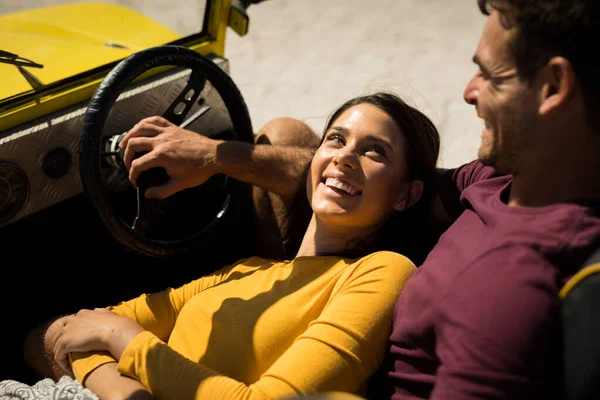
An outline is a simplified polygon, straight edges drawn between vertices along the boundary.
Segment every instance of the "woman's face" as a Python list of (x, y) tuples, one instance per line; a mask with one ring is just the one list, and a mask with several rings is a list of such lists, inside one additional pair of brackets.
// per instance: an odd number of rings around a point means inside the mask
[(375, 106), (367, 103), (351, 107), (338, 117), (324, 135), (324, 139), (312, 160), (310, 173), (307, 180), (307, 194), (313, 211), (320, 220), (333, 223), (342, 227), (350, 227), (363, 229), (378, 228), (387, 220), (393, 211), (406, 208), (409, 194), (409, 184), (406, 173), (407, 169), (404, 135), (401, 130), (387, 114)]

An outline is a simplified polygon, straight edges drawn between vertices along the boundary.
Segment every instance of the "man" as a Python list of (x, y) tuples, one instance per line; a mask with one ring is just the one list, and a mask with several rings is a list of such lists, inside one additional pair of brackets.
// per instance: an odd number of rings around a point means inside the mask
[(567, 279), (600, 244), (600, 120), (595, 112), (600, 104), (600, 81), (596, 73), (598, 54), (581, 45), (595, 35), (600, 17), (600, 5), (592, 0), (479, 0), (480, 10), (489, 15), (473, 60), (480, 68), (464, 90), (465, 101), (474, 106), (485, 123), (477, 161), (446, 173), (440, 189), (441, 204), (456, 220), (440, 239), (428, 258), (406, 285), (396, 306), (389, 356), (379, 380), (373, 383), (373, 397), (401, 399), (540, 399), (561, 398), (560, 331), (558, 315), (558, 292)]
[[(370, 397), (402, 399), (510, 399), (555, 398), (561, 395), (560, 334), (558, 315), (558, 292), (566, 280), (600, 244), (600, 141), (600, 120), (593, 111), (600, 105), (600, 83), (595, 73), (599, 54), (582, 45), (592, 36), (600, 18), (599, 4), (593, 0), (479, 0), (480, 10), (489, 15), (473, 60), (480, 68), (465, 88), (465, 100), (474, 106), (485, 123), (477, 161), (442, 174), (437, 213), (455, 220), (401, 293), (395, 311), (389, 356), (373, 385)], [(164, 165), (172, 176), (171, 184), (148, 191), (149, 196), (163, 197), (183, 188), (202, 183), (210, 174), (222, 172), (270, 191), (270, 195), (282, 202), (281, 215), (286, 215), (297, 188), (302, 187), (302, 172), (311, 155), (310, 148), (252, 145), (243, 152), (240, 144), (212, 142), (154, 118), (135, 127), (123, 141), (133, 183), (141, 171), (156, 165)], [(293, 139), (295, 132), (307, 129), (296, 121), (278, 120), (271, 136), (287, 135)], [(132, 161), (134, 151), (150, 150), (150, 154)], [(198, 169), (183, 164), (204, 165), (205, 176), (198, 175)], [(179, 141), (187, 144), (179, 147), (170, 144)]]

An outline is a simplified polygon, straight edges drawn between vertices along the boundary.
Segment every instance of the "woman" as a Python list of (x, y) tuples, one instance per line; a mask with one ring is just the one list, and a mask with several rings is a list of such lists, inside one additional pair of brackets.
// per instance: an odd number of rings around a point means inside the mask
[(297, 254), (293, 260), (280, 262), (254, 257), (243, 260), (178, 288), (142, 296), (107, 309), (85, 310), (66, 318), (54, 347), (56, 360), (67, 370), (71, 366), (76, 378), (101, 397), (112, 397), (118, 387), (124, 394), (143, 388), (159, 399), (208, 398), (212, 399), (281, 398), (302, 394), (332, 391), (361, 393), (370, 376), (380, 365), (389, 333), (392, 309), (399, 292), (416, 266), (406, 257), (392, 251), (378, 251), (382, 242), (378, 234), (393, 217), (428, 201), (427, 191), (432, 184), (439, 150), (438, 132), (428, 118), (392, 94), (379, 93), (350, 100), (333, 113), (326, 125), (322, 142), (311, 163), (306, 183), (307, 195), (313, 214)]

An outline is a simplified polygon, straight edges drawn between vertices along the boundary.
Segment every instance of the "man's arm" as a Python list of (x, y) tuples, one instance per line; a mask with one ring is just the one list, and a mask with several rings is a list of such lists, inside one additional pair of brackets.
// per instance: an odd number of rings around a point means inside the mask
[(217, 148), (216, 161), (221, 172), (236, 179), (262, 188), (278, 195), (285, 199), (292, 199), (300, 187), (305, 183), (306, 171), (315, 153), (315, 149), (305, 147), (261, 145), (255, 145), (243, 142), (229, 141), (220, 143)]
[(431, 205), (431, 216), (433, 221), (442, 228), (446, 229), (457, 219), (464, 209), (461, 203), (461, 193), (471, 185), (487, 179), (493, 178), (498, 176), (493, 168), (483, 165), (479, 160), (475, 160), (457, 167), (448, 169), (444, 168), (437, 168), (437, 178), (434, 196)]
[(140, 173), (154, 167), (164, 167), (171, 178), (166, 184), (150, 188), (146, 192), (146, 197), (165, 198), (179, 191), (202, 184), (215, 174), (225, 174), (233, 178), (262, 188), (278, 195), (287, 200), (291, 200), (295, 195), (300, 185), (304, 184), (305, 172), (313, 156), (315, 149), (307, 147), (259, 145), (244, 142), (214, 140), (177, 126), (160, 117), (151, 117), (141, 121), (124, 136), (119, 145), (124, 151), (124, 162), (129, 171), (129, 179), (135, 185)]

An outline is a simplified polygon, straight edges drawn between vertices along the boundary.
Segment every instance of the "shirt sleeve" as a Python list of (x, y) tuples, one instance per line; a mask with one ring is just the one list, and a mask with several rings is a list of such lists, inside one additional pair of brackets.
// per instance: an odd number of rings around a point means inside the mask
[(447, 213), (454, 219), (458, 217), (463, 212), (463, 207), (460, 202), (462, 192), (468, 187), (473, 184), (493, 177), (498, 176), (493, 168), (482, 164), (479, 160), (474, 160), (459, 167), (446, 170), (442, 176), (438, 186), (439, 190), (440, 199)]
[(183, 357), (150, 332), (142, 332), (126, 348), (118, 364), (119, 371), (123, 374), (138, 380), (156, 397), (160, 399), (259, 399), (282, 398), (310, 393), (330, 391), (356, 392), (376, 370), (382, 361), (390, 331), (392, 310), (400, 290), (415, 268), (414, 264), (405, 257), (389, 252), (379, 252), (365, 259), (343, 286), (337, 289), (323, 311), (259, 379), (251, 384), (240, 382)]
[(512, 246), (494, 250), (472, 263), (452, 282), (451, 287), (443, 296), (442, 307), (436, 327), (436, 352), (440, 362), (431, 400), (451, 399), (456, 400), (495, 399), (509, 399), (513, 400), (539, 398), (540, 389), (547, 389), (549, 369), (556, 365), (558, 324), (558, 299), (559, 281), (558, 270), (531, 249)]
[[(204, 277), (197, 279), (178, 288), (169, 288), (163, 291), (150, 294), (144, 294), (138, 297), (107, 308), (119, 315), (131, 318), (162, 341), (167, 341), (174, 326), (180, 311), (188, 300), (198, 293), (222, 282), (228, 279), (232, 272), (240, 266), (247, 268), (263, 264), (265, 260), (255, 259), (242, 260)], [(108, 352), (82, 352), (69, 354), (70, 360), (74, 375), (81, 383), (95, 369), (104, 364), (116, 361)]]

